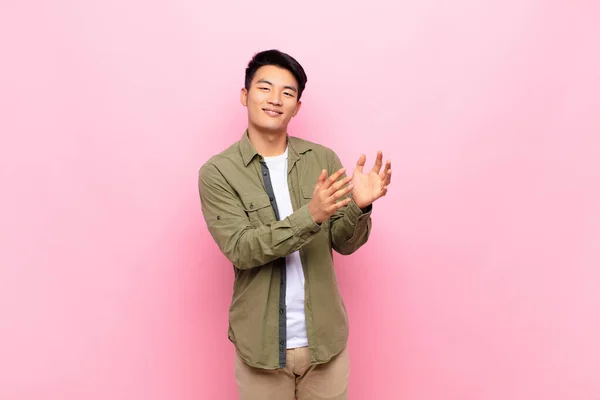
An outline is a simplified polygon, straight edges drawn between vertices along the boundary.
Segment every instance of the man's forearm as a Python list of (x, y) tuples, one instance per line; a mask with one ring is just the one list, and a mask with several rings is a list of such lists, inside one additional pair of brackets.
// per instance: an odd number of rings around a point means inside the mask
[(216, 168), (210, 166), (206, 166), (200, 170), (198, 185), (203, 215), (210, 233), (224, 255), (239, 269), (247, 269), (261, 266), (290, 254), (297, 250), (312, 239), (321, 229), (320, 225), (315, 223), (306, 206), (300, 208), (282, 220), (266, 225), (253, 226), (240, 203), (239, 199)]
[(372, 225), (371, 216), (372, 206), (368, 206), (365, 210), (361, 210), (353, 200), (348, 206), (344, 208), (342, 212), (335, 214), (331, 219), (331, 234), (332, 246), (334, 250), (343, 255), (348, 255), (353, 253), (366, 243), (369, 237)]
[(296, 251), (311, 240), (320, 230), (320, 226), (314, 223), (305, 206), (283, 220), (274, 222), (270, 225), (262, 225), (258, 227), (244, 226), (237, 229), (221, 229), (215, 226), (209, 226), (209, 230), (225, 256), (239, 269), (247, 269), (259, 267), (277, 259), (284, 257)]

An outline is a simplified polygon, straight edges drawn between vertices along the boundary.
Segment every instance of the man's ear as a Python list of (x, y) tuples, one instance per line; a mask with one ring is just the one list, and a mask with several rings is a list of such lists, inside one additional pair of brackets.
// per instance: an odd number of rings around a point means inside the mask
[(245, 108), (247, 106), (248, 96), (248, 92), (246, 88), (242, 88), (240, 94), (240, 101)]
[(300, 101), (298, 101), (296, 107), (295, 111), (293, 115), (294, 118), (298, 113), (299, 112), (302, 105), (302, 102)]

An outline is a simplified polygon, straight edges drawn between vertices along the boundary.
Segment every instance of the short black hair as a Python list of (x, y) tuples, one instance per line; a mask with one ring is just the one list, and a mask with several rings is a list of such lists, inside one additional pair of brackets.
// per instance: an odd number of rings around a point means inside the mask
[(245, 86), (246, 90), (249, 90), (252, 81), (258, 69), (264, 66), (271, 65), (286, 69), (292, 73), (298, 84), (298, 96), (297, 100), (299, 101), (306, 85), (307, 79), (306, 73), (300, 63), (290, 55), (275, 49), (271, 49), (256, 53), (250, 61), (245, 72)]

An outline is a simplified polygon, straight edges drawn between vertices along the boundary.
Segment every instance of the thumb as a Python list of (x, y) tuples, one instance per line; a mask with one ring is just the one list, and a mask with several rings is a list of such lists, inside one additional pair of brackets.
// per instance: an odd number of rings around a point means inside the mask
[(361, 173), (363, 172), (363, 168), (365, 164), (366, 160), (366, 155), (362, 154), (361, 154), (358, 161), (357, 162), (355, 170)]

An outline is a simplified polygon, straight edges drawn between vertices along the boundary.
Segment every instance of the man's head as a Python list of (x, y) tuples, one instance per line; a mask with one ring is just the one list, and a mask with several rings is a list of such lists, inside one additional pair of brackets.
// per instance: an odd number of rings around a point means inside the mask
[(248, 110), (248, 123), (255, 129), (265, 132), (282, 133), (286, 132), (288, 123), (298, 112), (301, 106), (300, 98), (307, 82), (307, 78), (303, 68), (294, 58), (285, 53), (275, 50), (268, 50), (256, 54), (248, 64), (245, 74), (245, 84), (241, 92), (241, 102)]

